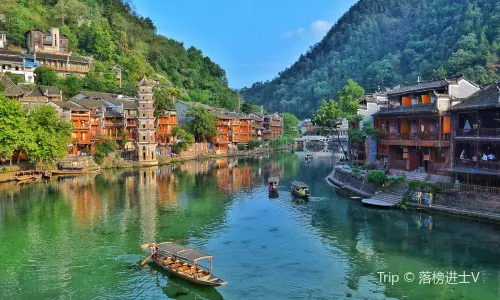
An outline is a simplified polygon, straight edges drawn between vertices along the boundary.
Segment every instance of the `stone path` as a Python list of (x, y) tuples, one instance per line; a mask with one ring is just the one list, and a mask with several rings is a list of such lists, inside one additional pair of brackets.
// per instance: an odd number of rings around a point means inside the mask
[(375, 196), (369, 199), (364, 199), (361, 201), (365, 204), (384, 207), (391, 207), (395, 206), (402, 200), (405, 193), (408, 187), (407, 183), (403, 182), (396, 182), (389, 187), (382, 191), (377, 192)]

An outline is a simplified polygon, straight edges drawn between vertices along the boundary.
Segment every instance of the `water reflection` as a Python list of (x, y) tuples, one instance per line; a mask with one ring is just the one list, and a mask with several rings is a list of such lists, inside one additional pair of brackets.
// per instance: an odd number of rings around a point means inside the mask
[[(335, 163), (329, 158), (317, 158), (306, 164), (300, 154), (276, 154), (237, 159), (230, 158), (136, 170), (110, 170), (85, 176), (58, 178), (30, 185), (18, 186), (14, 183), (0, 186), (0, 298), (70, 298), (76, 295), (82, 298), (145, 298), (164, 297), (182, 299), (258, 299), (322, 298), (327, 299), (359, 298), (472, 299), (496, 299), (499, 295), (500, 262), (498, 226), (436, 215), (407, 211), (370, 209), (353, 200), (340, 196), (323, 181)], [(143, 269), (136, 266), (145, 257), (138, 247), (141, 242), (168, 241), (191, 245), (214, 255), (215, 272), (230, 283), (219, 290), (200, 288), (182, 280), (170, 277), (152, 264)], [(382, 271), (402, 274), (427, 270), (481, 272), (481, 284), (450, 286), (392, 285), (379, 282), (376, 273)], [(293, 179), (307, 183), (313, 196), (310, 201), (301, 203), (293, 200), (289, 188)], [(280, 177), (279, 194), (269, 195), (267, 181), (269, 177)]]

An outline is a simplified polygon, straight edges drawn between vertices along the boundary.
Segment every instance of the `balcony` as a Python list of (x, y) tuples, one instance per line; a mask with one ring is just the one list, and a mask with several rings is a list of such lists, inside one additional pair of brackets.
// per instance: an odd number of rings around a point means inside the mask
[(500, 162), (496, 161), (483, 161), (481, 160), (477, 161), (466, 159), (456, 159), (455, 162), (455, 167), (468, 169), (475, 170), (479, 173), (480, 172), (488, 172), (490, 171), (496, 174), (500, 174)]
[(500, 128), (481, 128), (479, 129), (456, 129), (454, 130), (455, 134), (455, 138), (460, 139), (483, 140), (500, 140)]
[(380, 107), (379, 113), (384, 113), (413, 113), (432, 112), (437, 111), (437, 108), (435, 103), (427, 103), (425, 104), (417, 104), (406, 106), (401, 106), (403, 105), (398, 106), (388, 107)]
[(419, 141), (439, 141), (439, 137), (441, 136), (441, 141), (450, 141), (450, 134), (448, 134), (433, 132), (435, 133), (410, 133), (406, 134), (402, 133), (382, 133), (380, 137), (381, 140), (398, 140)]

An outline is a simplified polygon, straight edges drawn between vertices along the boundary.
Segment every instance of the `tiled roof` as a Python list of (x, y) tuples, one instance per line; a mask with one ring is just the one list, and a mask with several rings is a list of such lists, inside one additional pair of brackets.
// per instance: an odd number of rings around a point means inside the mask
[(126, 100), (115, 99), (111, 100), (105, 100), (108, 102), (119, 107), (121, 107), (123, 103), (123, 108), (126, 109), (137, 109), (138, 107), (138, 105), (136, 101), (132, 100)]
[(5, 88), (4, 94), (8, 97), (19, 97), (25, 94), (27, 92), (26, 91), (15, 84), (11, 81), (9, 77), (0, 73), (0, 80), (3, 84)]
[(88, 111), (88, 109), (86, 108), (81, 107), (69, 101), (52, 101), (50, 102), (62, 108), (81, 111)]
[(74, 56), (70, 56), (69, 59), (70, 62), (75, 62), (84, 63), (88, 64), (90, 61), (90, 59), (83, 57)]
[(13, 52), (7, 51), (8, 52), (0, 51), (0, 61), (15, 62), (23, 64), (23, 58), (20, 53)]
[(121, 117), (123, 116), (119, 113), (115, 111), (111, 110), (112, 111), (105, 111), (104, 113), (104, 117)]
[(68, 55), (54, 54), (49, 53), (45, 53), (39, 52), (41, 53), (36, 53), (36, 59), (48, 59), (53, 60), (66, 61), (68, 57)]
[(154, 86), (146, 79), (145, 75), (142, 80), (139, 82), (138, 86)]
[(379, 112), (378, 112), (373, 115), (391, 115), (412, 114), (435, 113), (439, 112), (438, 111), (438, 110), (435, 103), (431, 103), (429, 104), (418, 104), (410, 106), (387, 107), (381, 107)]
[(467, 98), (460, 100), (462, 101), (449, 109), (453, 111), (472, 109), (484, 109), (489, 108), (500, 107), (500, 82), (493, 84), (482, 90), (478, 91)]
[(45, 96), (41, 91), (39, 87), (34, 87), (30, 89), (27, 89), (25, 95), (24, 93), (24, 97), (45, 97)]
[(101, 109), (106, 107), (110, 105), (103, 100), (85, 99), (70, 99), (72, 102), (83, 107), (85, 107), (91, 109)]
[(60, 91), (57, 87), (53, 86), (48, 86), (42, 85), (38, 88), (40, 88), (40, 90), (48, 96), (58, 96), (60, 95)]
[(401, 88), (395, 89), (394, 89), (388, 92), (388, 96), (393, 96), (410, 93), (413, 92), (419, 92), (428, 90), (441, 89), (446, 88), (449, 84), (449, 83), (446, 79), (442, 79), (440, 80), (414, 83), (410, 85), (399, 87)]
[(116, 94), (111, 93), (95, 92), (85, 91), (81, 91), (80, 94), (82, 94), (89, 98), (100, 99), (111, 100), (116, 99)]

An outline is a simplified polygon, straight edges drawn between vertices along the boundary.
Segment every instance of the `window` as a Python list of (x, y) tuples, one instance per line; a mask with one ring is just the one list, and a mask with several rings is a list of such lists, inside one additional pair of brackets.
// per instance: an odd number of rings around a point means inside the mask
[(143, 141), (145, 141), (146, 140), (146, 136), (143, 136)]
[(143, 117), (145, 117), (145, 114), (143, 114)]
[(38, 39), (38, 33), (35, 33), (34, 36), (34, 38)]

